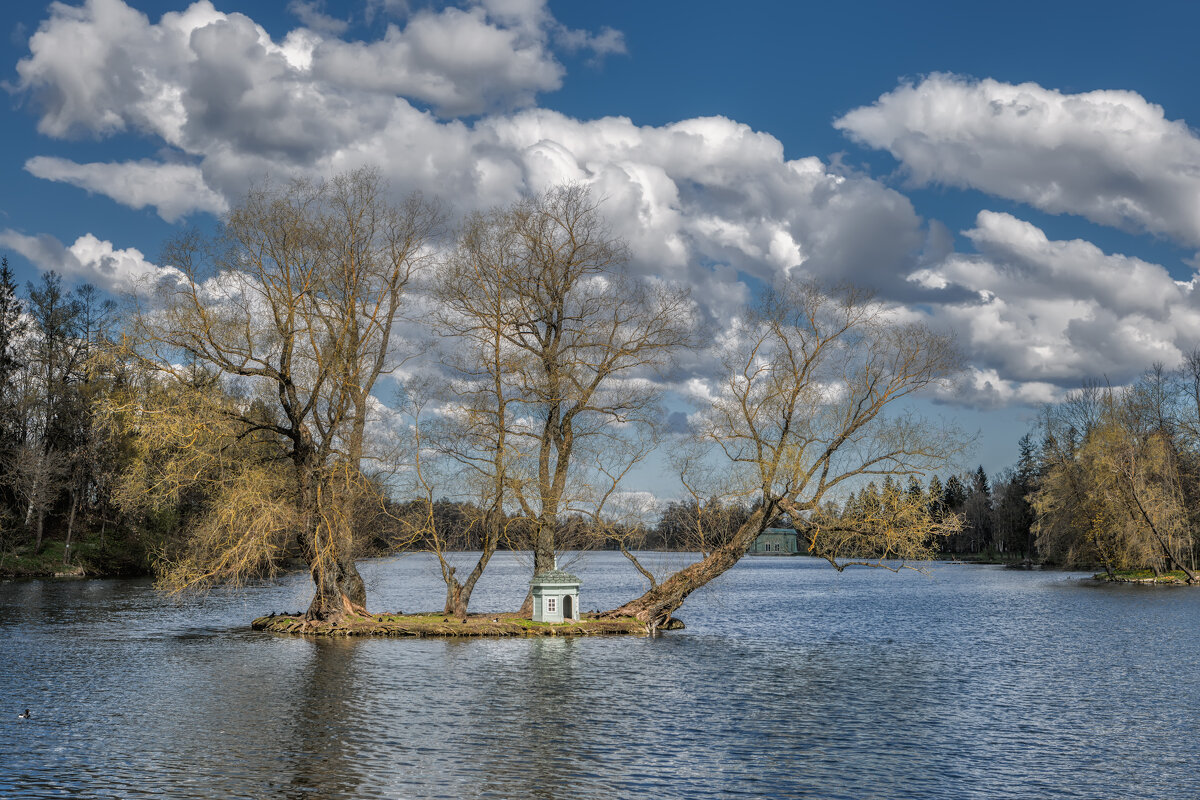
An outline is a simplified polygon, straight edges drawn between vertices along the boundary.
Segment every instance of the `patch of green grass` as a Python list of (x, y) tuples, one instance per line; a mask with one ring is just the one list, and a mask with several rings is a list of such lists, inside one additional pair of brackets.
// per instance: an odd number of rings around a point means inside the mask
[(58, 539), (45, 540), (41, 553), (34, 553), (32, 542), (12, 546), (0, 546), (0, 575), (15, 577), (47, 577), (62, 573), (84, 574), (88, 576), (145, 575), (150, 573), (149, 553), (148, 546), (119, 530), (111, 529), (103, 541), (96, 533), (72, 542), (70, 564), (63, 565), (65, 542)]
[(1187, 574), (1181, 570), (1163, 571), (1156, 577), (1152, 569), (1139, 569), (1114, 570), (1110, 577), (1107, 572), (1095, 574), (1095, 578), (1100, 580), (1131, 581), (1152, 581), (1160, 583), (1178, 583), (1187, 581)]
[(465, 622), (455, 617), (437, 613), (401, 614), (383, 614), (348, 617), (339, 624), (323, 623), (306, 623), (301, 616), (281, 615), (259, 618), (252, 625), (255, 629), (284, 633), (300, 633), (316, 635), (349, 636), (484, 637), (491, 636), (572, 636), (602, 634), (639, 634), (645, 632), (644, 627), (634, 619), (586, 619), (578, 622), (564, 623), (537, 622), (512, 614), (472, 614)]
[(85, 553), (80, 552), (81, 548), (74, 548), (72, 565), (64, 566), (63, 562), (65, 546), (63, 541), (46, 541), (40, 553), (35, 553), (33, 544), (21, 545), (0, 555), (0, 573), (18, 576), (46, 576), (67, 571), (80, 562), (78, 561)]

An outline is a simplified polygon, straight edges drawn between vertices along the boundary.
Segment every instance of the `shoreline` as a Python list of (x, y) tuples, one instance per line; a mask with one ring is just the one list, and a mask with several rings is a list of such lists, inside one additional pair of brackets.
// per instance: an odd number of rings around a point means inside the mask
[(1186, 574), (1180, 571), (1164, 572), (1160, 576), (1155, 576), (1152, 571), (1148, 570), (1114, 570), (1115, 574), (1110, 576), (1107, 572), (1096, 573), (1092, 576), (1092, 580), (1102, 583), (1116, 583), (1140, 585), (1173, 586), (1189, 586)]
[(362, 636), (437, 638), (576, 637), (582, 636), (647, 635), (646, 627), (633, 617), (598, 618), (586, 613), (581, 620), (561, 623), (535, 622), (514, 612), (469, 614), (465, 619), (434, 612), (407, 614), (397, 612), (349, 616), (337, 623), (307, 622), (301, 614), (274, 614), (255, 619), (250, 625), (253, 630), (280, 634), (353, 637)]

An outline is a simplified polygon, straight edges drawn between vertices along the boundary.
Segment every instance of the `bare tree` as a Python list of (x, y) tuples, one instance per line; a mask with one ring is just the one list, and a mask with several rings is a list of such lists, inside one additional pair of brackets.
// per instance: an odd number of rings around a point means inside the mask
[(73, 538), (79, 516), (88, 512), (89, 498), (95, 498), (107, 472), (113, 465), (103, 463), (105, 456), (112, 457), (112, 443), (106, 436), (107, 431), (96, 424), (96, 410), (100, 397), (111, 388), (111, 329), (117, 306), (116, 302), (105, 298), (89, 283), (75, 288), (74, 297), (78, 308), (80, 361), (74, 396), (72, 431), (67, 483), (70, 499), (63, 559), (65, 566), (71, 562)]
[(510, 342), (512, 309), (511, 276), (519, 272), (522, 253), (518, 234), (503, 211), (468, 216), (459, 232), (456, 245), (440, 268), (434, 297), (438, 304), (434, 325), (443, 342), (443, 363), (452, 376), (443, 395), (452, 408), (435, 432), (434, 447), (460, 470), (455, 474), (462, 485), (474, 488), (473, 496), (484, 515), (473, 522), (481, 531), (481, 553), (464, 581), (442, 555), (442, 547), (436, 547), (447, 592), (446, 613), (465, 616), (473, 589), (507, 532), (507, 507), (512, 500), (510, 484), (519, 455), (516, 436), (511, 435), (522, 392), (522, 364), (529, 356)]
[[(673, 351), (690, 341), (691, 307), (685, 292), (632, 279), (625, 270), (628, 250), (607, 228), (596, 203), (584, 187), (568, 185), (468, 220), (441, 282), (439, 328), (466, 348), (449, 362), (460, 378), (458, 401), (467, 411), (468, 444), (456, 456), (492, 477), (495, 509), (510, 502), (532, 525), (533, 573), (553, 565), (562, 514), (574, 510), (593, 514), (612, 492), (611, 479), (625, 473), (616, 463), (591, 457), (601, 451), (612, 454), (624, 431), (653, 428), (658, 391), (645, 374), (663, 366)], [(588, 469), (603, 462), (607, 475)]]
[(25, 527), (34, 531), (34, 554), (39, 553), (43, 547), (46, 515), (64, 484), (70, 465), (65, 455), (52, 446), (38, 441), (21, 445), (17, 450), (9, 471), (8, 481), (16, 490), (26, 509)]
[[(786, 513), (801, 534), (810, 534), (815, 551), (825, 553), (822, 529), (803, 530), (804, 522), (821, 509), (824, 499), (865, 476), (912, 475), (944, 463), (960, 446), (952, 432), (936, 428), (908, 414), (886, 415), (897, 402), (944, 379), (957, 368), (957, 357), (949, 339), (917, 324), (900, 321), (863, 291), (849, 288), (828, 293), (815, 285), (789, 281), (770, 291), (740, 325), (723, 358), (723, 386), (698, 434), (730, 465), (730, 493), (757, 499), (748, 519), (727, 542), (609, 614), (635, 616), (652, 629), (666, 621), (689, 594), (732, 567), (779, 514)], [(903, 557), (926, 552), (917, 545), (929, 531), (887, 527), (896, 541), (884, 553)]]
[[(411, 431), (411, 450), (398, 474), (406, 477), (405, 489), (414, 499), (405, 505), (399, 519), (408, 544), (418, 543), (435, 555), (447, 591), (443, 614), (465, 618), (473, 589), (499, 546), (507, 536), (508, 520), (503, 509), (503, 479), (506, 462), (503, 437), (495, 447), (486, 438), (480, 450), (474, 449), (479, 432), (478, 414), (487, 415), (487, 408), (458, 409), (460, 414), (429, 424), (425, 410), (434, 395), (443, 395), (444, 391), (430, 391), (428, 382), (410, 383), (404, 391), (403, 404)], [(436, 498), (451, 483), (459, 497), (469, 497), (471, 501), (452, 504), (457, 513), (448, 519), (438, 513), (439, 506), (449, 503)], [(470, 550), (477, 540), (480, 552), (465, 578), (460, 577), (461, 558), (457, 554)], [(477, 403), (482, 396), (473, 395)]]
[[(670, 550), (697, 553), (703, 558), (732, 538), (750, 515), (745, 499), (729, 481), (727, 470), (710, 458), (706, 444), (695, 436), (674, 441), (671, 451), (671, 462), (679, 476), (685, 492), (684, 499), (669, 502), (662, 510), (657, 527), (657, 540), (660, 546)], [(613, 534), (625, 534), (617, 542), (622, 553), (653, 588), (675, 571), (670, 561), (659, 560), (659, 564), (654, 570), (629, 546), (632, 539), (641, 533), (635, 528), (616, 529)]]
[[(24, 304), (18, 296), (15, 282), (6, 257), (0, 257), (0, 470), (11, 473), (11, 465), (15, 463), (17, 451), (25, 440), (27, 425), (23, 418), (25, 378), (28, 374), (25, 341), (30, 322), (24, 312)], [(12, 543), (18, 536), (5, 517), (17, 518), (16, 508), (5, 508), (9, 503), (3, 503), (0, 507), (0, 522)], [(3, 479), (0, 483), (0, 489), (8, 501), (13, 489), (11, 480)]]
[[(218, 409), (234, 423), (234, 435), (274, 450), (291, 471), (285, 486), (295, 506), (295, 541), (311, 572), (316, 592), (306, 617), (311, 620), (332, 620), (365, 608), (365, 589), (354, 563), (356, 544), (351, 519), (356, 498), (372, 489), (360, 471), (372, 387), (399, 361), (393, 351), (392, 326), (414, 268), (422, 262), (441, 221), (436, 207), (417, 196), (391, 206), (376, 170), (362, 169), (319, 184), (299, 179), (281, 187), (258, 186), (227, 217), (220, 235), (208, 240), (192, 233), (169, 246), (165, 259), (178, 270), (177, 280), (160, 280), (154, 302), (138, 301), (132, 344), (140, 359), (167, 379), (186, 385), (191, 363), (246, 386), (248, 403)], [(174, 586), (201, 585), (235, 575), (243, 561), (227, 562), (218, 558), (211, 567), (192, 563)], [(231, 549), (255, 543), (240, 538), (238, 520), (209, 516), (205, 524), (230, 536)], [(278, 481), (268, 481), (261, 491), (278, 493)], [(262, 505), (285, 516), (277, 503)], [(243, 491), (254, 492), (253, 481), (245, 482)]]

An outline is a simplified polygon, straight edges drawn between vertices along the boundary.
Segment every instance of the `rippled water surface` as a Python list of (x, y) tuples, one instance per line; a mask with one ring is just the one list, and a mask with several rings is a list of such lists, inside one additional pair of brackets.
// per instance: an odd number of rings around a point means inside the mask
[[(1050, 798), (1200, 798), (1200, 647), (1200, 590), (1094, 586), (1074, 574), (938, 564), (929, 575), (834, 570), (806, 558), (750, 558), (688, 601), (681, 614), (689, 628), (657, 638), (486, 640), (309, 640), (252, 633), (248, 620), (267, 611), (296, 611), (308, 602), (307, 578), (178, 602), (157, 595), (146, 580), (0, 582), (0, 797), (331, 798)], [(409, 611), (440, 607), (441, 593), (429, 559), (417, 556), (365, 564), (372, 608)], [(618, 554), (591, 554), (570, 567), (583, 578), (583, 608), (611, 607), (638, 590), (637, 577)], [(513, 608), (522, 600), (525, 562), (501, 553), (472, 602), (476, 610)], [(34, 712), (30, 722), (15, 718), (27, 706)]]

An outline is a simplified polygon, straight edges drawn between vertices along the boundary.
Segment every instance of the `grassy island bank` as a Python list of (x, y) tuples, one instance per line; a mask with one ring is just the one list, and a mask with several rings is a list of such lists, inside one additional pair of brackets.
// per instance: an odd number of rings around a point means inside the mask
[(1140, 569), (1136, 570), (1114, 570), (1112, 575), (1105, 573), (1098, 573), (1093, 576), (1095, 580), (1109, 582), (1166, 585), (1187, 585), (1187, 574), (1180, 570), (1170, 571), (1162, 571), (1157, 577), (1151, 569)]
[(144, 544), (111, 534), (105, 538), (93, 536), (76, 541), (70, 548), (69, 557), (65, 541), (47, 540), (39, 552), (31, 542), (0, 551), (0, 578), (70, 578), (93, 577), (134, 577), (152, 574), (148, 549)]
[(282, 633), (331, 636), (496, 637), (573, 636), (606, 635), (646, 635), (645, 626), (632, 617), (599, 619), (585, 613), (583, 620), (562, 623), (536, 622), (514, 613), (472, 614), (463, 619), (439, 613), (399, 614), (350, 615), (338, 624), (306, 621), (302, 615), (274, 615), (255, 619), (251, 625), (254, 630)]

